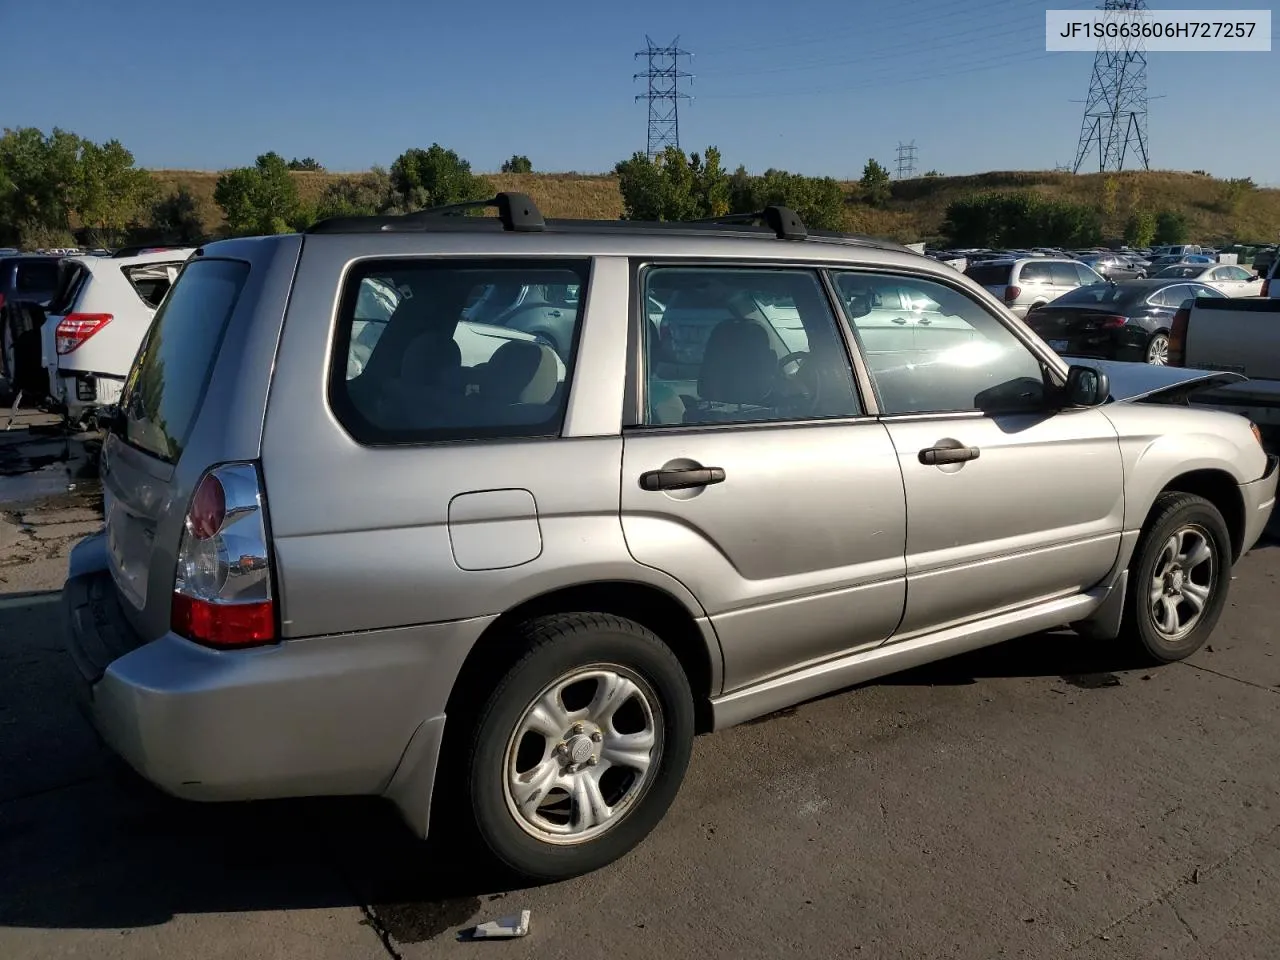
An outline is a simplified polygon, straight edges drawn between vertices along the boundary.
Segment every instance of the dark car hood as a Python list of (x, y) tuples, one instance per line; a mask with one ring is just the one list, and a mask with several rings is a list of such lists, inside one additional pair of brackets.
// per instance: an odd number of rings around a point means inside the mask
[(1106, 373), (1110, 382), (1111, 400), (1116, 401), (1132, 401), (1185, 394), (1245, 381), (1247, 377), (1239, 373), (1151, 365), (1139, 362), (1126, 362), (1064, 357), (1065, 361), (1094, 367)]

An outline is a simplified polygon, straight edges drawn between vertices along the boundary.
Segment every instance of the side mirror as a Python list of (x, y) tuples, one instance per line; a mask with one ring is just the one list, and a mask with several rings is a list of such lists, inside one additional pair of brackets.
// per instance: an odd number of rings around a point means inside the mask
[(1083, 365), (1070, 365), (1063, 391), (1064, 406), (1073, 407), (1094, 407), (1105, 403), (1110, 396), (1110, 386), (1107, 374), (1096, 368)]

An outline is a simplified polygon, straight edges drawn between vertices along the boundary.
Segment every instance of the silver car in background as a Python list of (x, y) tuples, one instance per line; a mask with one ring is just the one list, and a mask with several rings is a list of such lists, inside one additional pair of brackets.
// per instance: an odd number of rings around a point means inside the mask
[(1085, 263), (1074, 259), (1034, 258), (992, 260), (972, 265), (966, 269), (965, 274), (1002, 302), (1016, 317), (1025, 318), (1028, 313), (1081, 286), (1106, 282), (1104, 277)]
[[(105, 740), (144, 776), (175, 796), (206, 801), (350, 793), (387, 797), (419, 837), (433, 828), (524, 878), (557, 879), (593, 870), (627, 854), (665, 815), (682, 784), (695, 736), (895, 671), (1062, 624), (1161, 664), (1185, 658), (1204, 645), (1228, 600), (1233, 565), (1257, 540), (1273, 508), (1278, 470), (1246, 418), (1176, 405), (1185, 389), (1238, 376), (1135, 365), (1069, 365), (979, 285), (947, 266), (886, 241), (809, 232), (791, 210), (767, 208), (754, 224), (545, 221), (527, 196), (500, 193), (495, 218), (433, 213), (323, 221), (302, 234), (219, 241), (195, 251), (155, 317), (101, 451), (106, 527), (74, 548), (64, 594), (67, 643), (90, 714)], [(467, 312), (491, 286), (575, 288), (564, 358), (540, 339), (469, 320)]]

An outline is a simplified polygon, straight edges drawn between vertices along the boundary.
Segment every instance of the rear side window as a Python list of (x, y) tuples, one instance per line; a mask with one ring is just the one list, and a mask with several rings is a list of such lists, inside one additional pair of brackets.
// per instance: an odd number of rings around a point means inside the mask
[(1050, 264), (1052, 281), (1055, 285), (1064, 286), (1076, 286), (1080, 281), (1075, 264), (1057, 262)]
[(979, 285), (987, 287), (1009, 285), (1012, 265), (997, 266), (984, 264), (977, 264), (967, 268), (965, 274)]
[(156, 315), (128, 377), (120, 404), (124, 417), (124, 438), (127, 442), (167, 462), (177, 462), (186, 443), (208, 385), (225, 330), (249, 274), (249, 265), (241, 261), (212, 259), (191, 261)]
[(1028, 262), (1023, 265), (1020, 272), (1019, 281), (1024, 284), (1041, 283), (1051, 283), (1053, 279), (1049, 263)]
[(147, 306), (153, 309), (158, 308), (171, 286), (182, 266), (181, 262), (139, 264), (120, 268), (134, 290)]
[(56, 261), (51, 260), (46, 262), (38, 261), (18, 262), (15, 288), (17, 293), (52, 293), (58, 285), (58, 265)]
[[(522, 260), (365, 260), (350, 271), (343, 287), (328, 396), (335, 415), (355, 440), (371, 445), (555, 436), (562, 430), (590, 264), (588, 259)], [(497, 316), (476, 308), (496, 293), (505, 306)]]

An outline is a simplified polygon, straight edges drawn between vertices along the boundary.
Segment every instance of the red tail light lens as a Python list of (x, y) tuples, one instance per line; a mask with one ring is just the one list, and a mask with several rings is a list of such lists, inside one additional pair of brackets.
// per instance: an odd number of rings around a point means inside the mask
[(235, 463), (216, 466), (203, 475), (191, 499), (179, 548), (171, 610), (171, 630), (198, 643), (219, 648), (243, 647), (275, 642), (277, 631), (266, 519), (266, 507), (255, 463)]
[(5, 295), (0, 291), (0, 309), (3, 309), (5, 302)]
[(55, 329), (55, 346), (57, 355), (67, 355), (75, 350), (113, 319), (112, 314), (95, 314), (73, 313), (65, 316), (58, 323)]
[(1102, 318), (1101, 325), (1104, 329), (1113, 329), (1125, 326), (1128, 321), (1128, 317), (1116, 315), (1112, 315)]
[(1017, 286), (1008, 286), (1005, 291), (1004, 298), (1005, 302), (1011, 302), (1017, 299), (1021, 294), (1021, 288)]
[(1190, 313), (1190, 309), (1184, 307), (1176, 311), (1172, 319), (1170, 328), (1167, 364), (1171, 366), (1184, 366), (1186, 342)]

